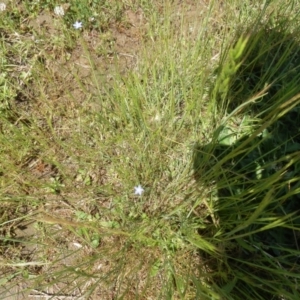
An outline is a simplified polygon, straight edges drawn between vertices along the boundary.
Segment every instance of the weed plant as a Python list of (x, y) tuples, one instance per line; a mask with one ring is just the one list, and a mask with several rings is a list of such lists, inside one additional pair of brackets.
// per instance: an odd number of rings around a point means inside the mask
[[(214, 261), (211, 268), (216, 270), (214, 284), (222, 286), (223, 291), (231, 293), (233, 299), (297, 299), (299, 295), (297, 284), (299, 264), (299, 184), (299, 113), (300, 93), (298, 72), (300, 67), (299, 52), (299, 42), (292, 32), (291, 20), (281, 17), (276, 22), (271, 18), (254, 24), (246, 30), (227, 52), (222, 64), (218, 69), (221, 81), (217, 81), (212, 94), (218, 104), (218, 112), (224, 111), (227, 116), (216, 131), (212, 140), (209, 144), (197, 147), (195, 161), (196, 174), (199, 181), (208, 179), (208, 183), (214, 182), (218, 192), (212, 196), (211, 202), (213, 214), (211, 218), (215, 231), (214, 238), (219, 239), (222, 256)], [(209, 170), (201, 163), (209, 157), (211, 161)]]
[[(94, 299), (299, 299), (298, 283), (299, 189), (299, 90), (299, 45), (294, 33), (299, 30), (294, 4), (278, 0), (261, 6), (248, 1), (229, 1), (222, 5), (213, 1), (207, 8), (192, 3), (190, 7), (178, 4), (138, 1), (75, 1), (69, 5), (52, 1), (36, 1), (12, 2), (3, 13), (1, 43), (0, 144), (1, 231), (0, 246), (1, 261), (0, 298), (31, 299), (29, 297)], [(132, 41), (138, 33), (129, 31), (139, 11), (146, 20), (145, 31), (138, 53), (129, 54), (118, 48), (124, 29)], [(64, 7), (65, 15), (55, 16), (53, 12), (57, 4)], [(82, 28), (73, 28), (75, 21), (82, 22)], [(129, 68), (124, 62), (123, 56), (130, 60)], [(38, 27), (36, 17), (43, 18)], [(203, 12), (194, 17), (194, 11)]]

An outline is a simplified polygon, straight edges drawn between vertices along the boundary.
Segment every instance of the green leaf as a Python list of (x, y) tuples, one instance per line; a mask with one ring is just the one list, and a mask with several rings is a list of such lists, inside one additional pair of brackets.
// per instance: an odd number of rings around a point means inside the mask
[(252, 224), (270, 203), (272, 199), (273, 191), (274, 190), (269, 190), (269, 191), (264, 198), (260, 203), (256, 209), (250, 217), (241, 224), (239, 225), (228, 234), (229, 236), (247, 227)]
[(193, 233), (191, 233), (191, 232), (187, 234), (186, 239), (192, 244), (198, 248), (206, 252), (211, 253), (216, 253), (217, 251), (216, 247), (212, 244), (200, 236), (200, 235)]
[(218, 137), (218, 141), (221, 145), (228, 146), (232, 146), (237, 140), (237, 134), (231, 129), (227, 127), (224, 127), (220, 133)]
[(241, 238), (237, 238), (236, 240), (239, 245), (244, 249), (248, 250), (250, 252), (255, 252), (256, 250), (255, 248), (248, 244)]
[(298, 151), (300, 150), (300, 143), (295, 142), (295, 143), (288, 144), (286, 148), (286, 152), (288, 153)]
[(235, 286), (237, 282), (237, 277), (234, 277), (234, 279), (226, 284), (226, 285), (221, 288), (225, 291), (225, 292), (229, 294), (233, 289)]
[(99, 246), (100, 242), (100, 238), (98, 237), (97, 237), (93, 239), (91, 243), (91, 245), (93, 248), (97, 248)]
[(151, 267), (150, 272), (150, 276), (152, 277), (156, 276), (159, 271), (161, 267), (161, 262), (158, 260), (157, 259)]

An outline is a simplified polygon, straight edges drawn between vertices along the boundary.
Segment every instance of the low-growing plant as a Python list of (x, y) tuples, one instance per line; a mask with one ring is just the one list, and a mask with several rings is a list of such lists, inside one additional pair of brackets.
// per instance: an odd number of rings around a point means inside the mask
[[(288, 30), (289, 21), (281, 19), (279, 25), (267, 24), (257, 24), (246, 31), (245, 42), (241, 48), (241, 37), (232, 49), (242, 48), (243, 52), (239, 59), (238, 67), (230, 74), (226, 71), (232, 63), (232, 54), (235, 50), (228, 50), (228, 57), (220, 67), (223, 75), (228, 74), (226, 95), (219, 84), (221, 107), (218, 109), (227, 113), (222, 124), (216, 131), (210, 144), (196, 146), (194, 164), (197, 179), (214, 185), (218, 193), (213, 193), (210, 204), (213, 215), (211, 219), (215, 239), (222, 254), (209, 264), (216, 274), (211, 278), (227, 299), (296, 299), (300, 296), (297, 286), (299, 267), (299, 183), (299, 161), (300, 157), (299, 124), (299, 114), (300, 94), (298, 70), (300, 66), (299, 54), (300, 46), (297, 40)], [(207, 167), (204, 162), (210, 160)]]

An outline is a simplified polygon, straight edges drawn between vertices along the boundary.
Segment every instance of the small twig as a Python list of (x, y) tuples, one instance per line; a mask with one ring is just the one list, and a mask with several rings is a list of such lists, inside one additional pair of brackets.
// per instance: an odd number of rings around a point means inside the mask
[(30, 294), (29, 296), (35, 298), (41, 298), (41, 297), (45, 299), (55, 299), (60, 300), (64, 299), (75, 300), (75, 299), (77, 300), (81, 298), (78, 296), (72, 296), (60, 294), (57, 294), (47, 293), (43, 291), (38, 291), (40, 290), (33, 289), (34, 294)]
[(124, 53), (118, 53), (119, 55), (133, 58), (136, 56), (130, 54)]

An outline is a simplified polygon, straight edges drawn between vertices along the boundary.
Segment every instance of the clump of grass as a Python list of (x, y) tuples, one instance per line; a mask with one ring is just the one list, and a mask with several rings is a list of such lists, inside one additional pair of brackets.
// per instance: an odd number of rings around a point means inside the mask
[[(11, 100), (6, 108), (9, 114), (1, 114), (2, 125), (1, 140), (3, 147), (1, 152), (3, 211), (8, 211), (1, 223), (6, 227), (1, 241), (3, 282), (16, 296), (20, 292), (17, 288), (20, 283), (24, 284), (23, 293), (86, 297), (98, 295), (108, 298), (113, 294), (115, 298), (150, 297), (165, 298), (174, 295), (179, 298), (194, 294), (194, 287), (188, 288), (191, 279), (190, 266), (182, 261), (191, 261), (191, 257), (198, 258), (192, 245), (201, 245), (201, 240), (185, 220), (183, 199), (190, 193), (190, 176), (189, 153), (179, 160), (180, 153), (187, 150), (187, 145), (182, 140), (190, 126), (185, 121), (191, 113), (196, 114), (195, 107), (200, 108), (200, 104), (194, 103), (193, 98), (184, 102), (184, 95), (197, 92), (197, 84), (190, 77), (183, 80), (184, 68), (184, 58), (179, 66), (175, 65), (176, 49), (170, 42), (168, 50), (159, 43), (150, 44), (157, 53), (148, 52), (148, 59), (138, 65), (138, 72), (133, 72), (125, 77), (112, 73), (113, 83), (104, 84), (93, 62), (92, 71), (87, 84), (79, 75), (65, 77), (72, 81), (72, 86), (66, 81), (60, 81), (65, 74), (66, 65), (57, 73), (54, 68), (47, 70), (44, 64), (48, 62), (43, 54), (32, 66), (30, 79), (26, 84), (26, 97)], [(82, 37), (82, 53), (91, 61), (94, 54)], [(134, 187), (141, 184), (144, 189), (142, 196), (134, 195)], [(165, 27), (170, 26), (170, 20), (168, 14), (162, 22)], [(193, 216), (193, 227), (203, 221)], [(5, 289), (0, 291), (4, 299), (7, 294)], [(158, 32), (150, 32), (155, 40)], [(213, 248), (209, 242), (203, 241), (207, 247)], [(14, 48), (16, 57), (22, 54)], [(61, 82), (67, 85), (59, 90)], [(29, 53), (33, 55), (33, 48), (29, 47)], [(193, 75), (192, 66), (188, 65), (189, 70)], [(13, 256), (11, 249), (18, 249)], [(182, 231), (178, 230), (185, 221)], [(91, 81), (94, 88), (89, 90)], [(185, 236), (191, 241), (186, 243)], [(201, 65), (194, 67), (200, 69)]]
[[(297, 287), (299, 263), (299, 244), (298, 240), (299, 222), (299, 189), (297, 183), (299, 179), (299, 122), (298, 108), (300, 99), (299, 78), (296, 74), (300, 66), (299, 55), (299, 43), (291, 32), (294, 28), (290, 26), (290, 21), (282, 17), (274, 24), (270, 21), (256, 24), (246, 31), (243, 47), (239, 47), (241, 38), (228, 53), (228, 57), (221, 66), (221, 75), (227, 74), (226, 92), (217, 83), (216, 87), (220, 92), (220, 104), (219, 111), (227, 113), (210, 144), (199, 148), (195, 160), (195, 168), (204, 171), (196, 176), (215, 183), (218, 192), (213, 194), (211, 202), (212, 219), (215, 230), (214, 238), (218, 240), (223, 256), (217, 257), (211, 267), (216, 271), (212, 279), (216, 288), (227, 298), (229, 292), (234, 300), (243, 297), (250, 299), (296, 299), (300, 296)], [(238, 48), (243, 50), (235, 70), (229, 74), (227, 70), (236, 61), (231, 54)], [(206, 171), (203, 157), (212, 158), (211, 169)]]

